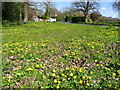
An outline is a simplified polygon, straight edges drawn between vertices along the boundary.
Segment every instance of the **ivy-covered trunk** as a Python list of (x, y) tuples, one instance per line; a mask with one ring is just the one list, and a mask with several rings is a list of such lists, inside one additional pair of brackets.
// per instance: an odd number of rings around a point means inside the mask
[(24, 22), (28, 22), (28, 2), (24, 2)]

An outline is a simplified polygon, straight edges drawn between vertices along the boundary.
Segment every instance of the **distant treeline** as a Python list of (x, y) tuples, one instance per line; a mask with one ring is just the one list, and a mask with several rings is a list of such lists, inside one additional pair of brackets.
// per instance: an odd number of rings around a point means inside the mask
[[(76, 16), (66, 16), (65, 18), (65, 22), (76, 23), (84, 23), (85, 22), (85, 18), (84, 17)], [(88, 19), (88, 22), (85, 23), (94, 23), (92, 24), (97, 23), (99, 23), (97, 24), (102, 23), (115, 24), (120, 24), (120, 20), (109, 20), (97, 19), (96, 21), (92, 21), (92, 19)]]

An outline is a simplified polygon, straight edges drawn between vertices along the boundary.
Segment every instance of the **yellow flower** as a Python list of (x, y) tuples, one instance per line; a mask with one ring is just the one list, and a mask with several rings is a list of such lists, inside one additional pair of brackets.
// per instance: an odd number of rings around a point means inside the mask
[(111, 69), (107, 68), (105, 69), (109, 71)]
[(73, 73), (70, 73), (70, 76), (73, 76)]
[(65, 74), (62, 74), (62, 76), (65, 76)]
[(10, 77), (9, 75), (8, 79), (12, 79), (11, 75)]
[(34, 66), (37, 68), (39, 68), (39, 65)]
[(66, 68), (66, 70), (69, 70), (69, 68)]
[(9, 83), (12, 81), (8, 80)]
[(24, 55), (22, 55), (21, 58), (24, 58)]
[(107, 90), (105, 87), (104, 90)]
[(57, 83), (58, 82), (55, 78), (54, 81), (54, 83)]
[(113, 85), (109, 84), (108, 86), (111, 87)]
[(87, 44), (90, 45), (90, 43)]
[(110, 60), (110, 58), (107, 59)]
[(57, 75), (53, 74), (51, 75), (55, 77)]
[(76, 70), (74, 68), (70, 68), (74, 71)]
[(104, 65), (101, 64), (100, 66), (102, 67)]
[(80, 67), (79, 72), (82, 72), (84, 70), (81, 68)]
[(90, 84), (88, 83), (85, 84), (88, 86), (90, 86)]
[(58, 81), (59, 85), (61, 81)]
[(66, 74), (65, 77), (67, 77)]
[(88, 76), (87, 75), (88, 79), (92, 79), (90, 78), (92, 77)]
[(44, 76), (43, 74), (43, 78), (46, 78), (45, 74)]
[(19, 70), (19, 68), (16, 68), (16, 70)]
[(78, 82), (81, 84), (84, 82), (81, 80)]
[(77, 65), (75, 68), (78, 69)]
[(85, 76), (82, 76), (82, 79), (85, 79)]
[(78, 54), (77, 52), (76, 55)]
[(56, 70), (51, 70), (54, 72), (56, 72)]
[(120, 70), (116, 71), (119, 73), (117, 74), (120, 74)]
[(20, 69), (22, 66), (19, 66)]
[(63, 54), (66, 56), (68, 56), (68, 54)]
[(63, 79), (63, 81), (66, 81), (66, 79)]
[(74, 76), (73, 78), (76, 79), (78, 77)]
[(96, 62), (97, 62), (97, 60), (93, 61)]
[(9, 52), (14, 53), (14, 51), (12, 50)]
[(114, 74), (113, 72), (113, 76), (116, 76), (115, 72)]
[(25, 70), (27, 71), (32, 71), (33, 69), (32, 68), (28, 68), (28, 69)]
[(6, 61), (9, 62), (11, 60), (7, 59)]
[(120, 66), (120, 63), (116, 64)]
[(94, 46), (91, 47), (94, 48)]
[(59, 78), (61, 76), (58, 75), (57, 77)]
[(29, 62), (31, 61), (29, 60), (25, 60)]
[(99, 64), (96, 64), (96, 66), (99, 66)]
[(2, 77), (2, 79), (5, 79), (5, 77)]
[(71, 52), (72, 56), (73, 55), (77, 54), (75, 52)]
[(37, 60), (39, 61), (42, 60), (38, 58)]
[(56, 88), (61, 88), (58, 86), (56, 86)]
[(0, 51), (1, 54), (3, 52), (1, 51)]
[(18, 75), (22, 75), (19, 73), (15, 74)]

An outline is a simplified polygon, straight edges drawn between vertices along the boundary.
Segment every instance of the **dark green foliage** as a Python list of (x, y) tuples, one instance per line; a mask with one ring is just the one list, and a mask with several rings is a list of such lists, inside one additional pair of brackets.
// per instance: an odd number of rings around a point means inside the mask
[(23, 8), (23, 4), (20, 2), (3, 2), (2, 5), (2, 20), (6, 20), (10, 22), (17, 21), (19, 21), (20, 17), (20, 12), (22, 15), (23, 10), (22, 6)]
[(84, 17), (76, 17), (70, 16), (66, 16), (65, 18), (65, 22), (70, 22), (75, 23), (84, 22), (85, 21)]
[(82, 24), (86, 24), (97, 25), (111, 25), (116, 26), (120, 26), (120, 23), (107, 23), (103, 22), (105, 23), (92, 22), (87, 22)]
[(3, 28), (4, 27), (8, 27), (17, 25), (28, 24), (28, 22), (18, 21), (14, 22), (10, 22), (7, 20), (3, 20), (2, 23)]
[(66, 16), (65, 18), (65, 22), (71, 22), (72, 20), (72, 16)]
[(85, 21), (84, 17), (72, 17), (72, 23), (84, 22)]
[(49, 17), (47, 16), (42, 16), (41, 19), (49, 19)]

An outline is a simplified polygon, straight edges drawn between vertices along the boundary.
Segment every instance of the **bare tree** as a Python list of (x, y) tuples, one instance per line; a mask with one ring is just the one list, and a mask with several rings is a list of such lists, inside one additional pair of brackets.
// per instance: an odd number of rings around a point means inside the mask
[(120, 0), (115, 0), (117, 1), (113, 3), (113, 7), (116, 11), (120, 11)]
[(51, 8), (55, 7), (54, 6), (52, 2), (52, 0), (45, 0), (44, 2), (40, 3), (39, 7), (45, 9), (45, 16), (50, 17), (51, 16), (50, 9)]
[(78, 1), (76, 1), (72, 3), (73, 7), (77, 10), (75, 11), (82, 11), (84, 15), (85, 19), (85, 22), (87, 22), (87, 17), (88, 13), (92, 10), (98, 9), (99, 4), (97, 4), (99, 3), (95, 1), (97, 0), (84, 0), (83, 2), (80, 0)]
[(117, 0), (113, 3), (113, 7), (115, 11), (118, 11), (118, 17), (120, 20), (120, 0)]

